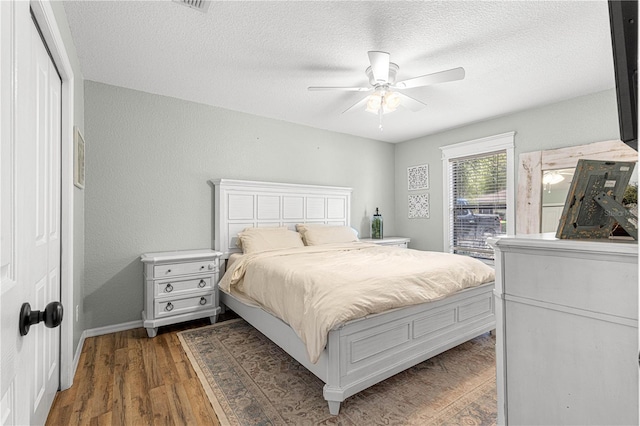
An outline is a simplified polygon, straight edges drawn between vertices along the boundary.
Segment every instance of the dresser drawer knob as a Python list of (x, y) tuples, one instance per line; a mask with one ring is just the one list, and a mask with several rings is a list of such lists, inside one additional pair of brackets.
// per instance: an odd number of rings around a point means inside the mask
[(206, 283), (204, 280), (200, 280), (199, 284), (198, 285), (199, 288), (201, 288), (205, 287)]
[(205, 297), (201, 297), (200, 302), (199, 301), (200, 305), (204, 305), (208, 302), (207, 301)]
[(165, 288), (165, 292), (167, 292), (167, 293), (172, 291), (173, 290), (173, 286), (169, 283), (168, 283)]
[(172, 311), (174, 307), (172, 303), (170, 302), (168, 302), (165, 308), (166, 311)]
[(171, 268), (170, 270), (169, 268), (166, 272), (167, 274), (172, 272)]

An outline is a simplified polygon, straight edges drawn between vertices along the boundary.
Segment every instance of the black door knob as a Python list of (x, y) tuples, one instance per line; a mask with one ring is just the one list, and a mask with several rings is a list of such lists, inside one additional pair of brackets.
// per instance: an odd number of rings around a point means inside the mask
[(51, 328), (57, 327), (61, 324), (63, 316), (63, 305), (59, 302), (51, 302), (46, 306), (44, 311), (32, 311), (29, 303), (23, 303), (20, 313), (19, 327), (20, 335), (24, 336), (28, 334), (31, 325), (44, 321), (46, 327)]

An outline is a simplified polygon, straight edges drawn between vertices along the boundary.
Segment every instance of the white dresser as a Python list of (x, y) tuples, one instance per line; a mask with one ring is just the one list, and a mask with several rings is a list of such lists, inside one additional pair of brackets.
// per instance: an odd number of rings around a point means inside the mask
[(385, 237), (381, 239), (363, 238), (359, 240), (363, 242), (374, 243), (380, 245), (391, 246), (395, 246), (403, 248), (407, 248), (411, 238), (403, 237)]
[(217, 286), (219, 274), (219, 260), (222, 253), (204, 248), (203, 250), (192, 250), (148, 253), (141, 255), (141, 260), (144, 264), (144, 309), (142, 313), (143, 325), (146, 329), (149, 337), (155, 337), (157, 333), (157, 328), (161, 326), (204, 317), (210, 317), (211, 324), (215, 322), (220, 311)]
[(496, 250), (496, 334), (498, 405), (498, 423), (517, 425), (593, 425), (638, 425), (638, 245), (633, 241), (557, 240), (552, 233), (501, 238), (490, 241)]

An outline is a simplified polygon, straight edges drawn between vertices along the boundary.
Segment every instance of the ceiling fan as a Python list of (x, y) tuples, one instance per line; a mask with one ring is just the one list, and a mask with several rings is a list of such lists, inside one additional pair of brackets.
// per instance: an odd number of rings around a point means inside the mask
[(314, 86), (308, 87), (308, 91), (323, 91), (327, 90), (364, 92), (373, 90), (375, 92), (362, 99), (347, 109), (342, 113), (366, 106), (366, 111), (380, 115), (380, 130), (382, 130), (382, 115), (396, 110), (401, 105), (412, 111), (418, 111), (426, 107), (425, 103), (398, 91), (463, 79), (465, 75), (465, 70), (461, 67), (429, 74), (397, 82), (396, 77), (399, 68), (397, 64), (390, 62), (390, 54), (382, 51), (368, 51), (370, 65), (365, 71), (369, 81), (370, 87), (320, 87)]

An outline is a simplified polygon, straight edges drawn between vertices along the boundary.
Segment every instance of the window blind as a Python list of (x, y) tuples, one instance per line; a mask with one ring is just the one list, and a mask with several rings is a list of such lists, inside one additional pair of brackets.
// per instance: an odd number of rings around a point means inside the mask
[(507, 157), (506, 150), (469, 157), (450, 159), (449, 194), (450, 248), (453, 253), (462, 254), (484, 259), (494, 259), (493, 251), (488, 245), (486, 241), (488, 237), (506, 233), (507, 193)]

